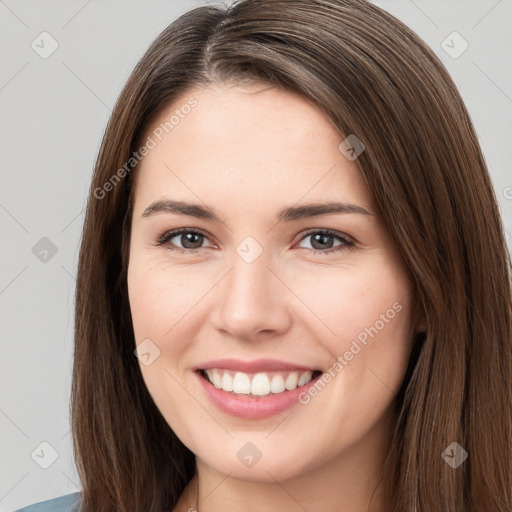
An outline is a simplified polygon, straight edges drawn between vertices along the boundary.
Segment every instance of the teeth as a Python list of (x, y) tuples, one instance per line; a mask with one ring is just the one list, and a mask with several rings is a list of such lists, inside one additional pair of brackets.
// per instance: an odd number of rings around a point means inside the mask
[(216, 388), (220, 389), (222, 386), (222, 380), (219, 374), (215, 369), (211, 374), (207, 372), (211, 382), (213, 383)]
[(231, 375), (229, 373), (225, 372), (222, 378), (221, 383), (221, 388), (226, 391), (233, 391), (233, 379)]
[(270, 394), (271, 390), (270, 382), (268, 376), (264, 373), (257, 373), (253, 378), (251, 384), (251, 394), (253, 395), (262, 396)]
[(300, 387), (304, 385), (312, 379), (312, 373), (311, 371), (307, 371), (303, 373), (302, 374), (298, 380), (298, 387)]
[(285, 391), (285, 386), (283, 377), (279, 374), (275, 374), (272, 378), (270, 385), (270, 389), (272, 393), (280, 393), (284, 391)]
[(232, 392), (240, 394), (251, 394), (251, 381), (248, 375), (237, 371), (233, 380), (233, 385)]
[(285, 381), (285, 388), (288, 390), (292, 390), (296, 389), (298, 383), (298, 379), (299, 377), (297, 372), (291, 372), (288, 376)]
[(233, 393), (258, 396), (265, 396), (271, 393), (275, 394), (293, 390), (306, 384), (311, 381), (313, 372), (309, 370), (301, 373), (297, 371), (285, 372), (262, 372), (254, 374), (247, 374), (243, 372), (233, 372), (228, 370), (218, 369), (207, 369), (205, 371), (209, 380), (216, 388)]

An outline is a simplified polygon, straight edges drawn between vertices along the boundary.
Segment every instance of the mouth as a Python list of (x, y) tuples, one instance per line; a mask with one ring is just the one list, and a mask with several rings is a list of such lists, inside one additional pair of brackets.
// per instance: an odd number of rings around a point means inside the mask
[(269, 395), (277, 395), (298, 389), (305, 386), (322, 374), (322, 370), (305, 370), (301, 369), (293, 370), (269, 371), (263, 371), (250, 373), (223, 368), (205, 368), (196, 370), (201, 377), (216, 388), (234, 395), (245, 395), (253, 397), (265, 397)]

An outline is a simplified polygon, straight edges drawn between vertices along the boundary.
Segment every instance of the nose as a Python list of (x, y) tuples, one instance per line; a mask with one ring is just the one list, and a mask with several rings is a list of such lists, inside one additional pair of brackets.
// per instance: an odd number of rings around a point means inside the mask
[(269, 267), (269, 260), (262, 255), (252, 263), (248, 263), (235, 254), (230, 271), (225, 276), (218, 285), (217, 304), (215, 318), (215, 322), (217, 329), (228, 333), (240, 340), (253, 340), (266, 338), (283, 334), (290, 328), (291, 318), (289, 307), (291, 294), (277, 272)]

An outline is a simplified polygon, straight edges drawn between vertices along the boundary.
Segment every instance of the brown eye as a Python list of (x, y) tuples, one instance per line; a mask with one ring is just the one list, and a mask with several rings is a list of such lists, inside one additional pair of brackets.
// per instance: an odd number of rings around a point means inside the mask
[(178, 250), (182, 252), (188, 251), (193, 252), (203, 247), (203, 242), (207, 239), (206, 235), (198, 231), (187, 229), (180, 229), (165, 233), (158, 239), (157, 244), (159, 246), (164, 246), (171, 250)]
[(204, 238), (203, 235), (198, 234), (189, 232), (190, 233), (182, 233), (181, 235), (177, 235), (181, 244), (182, 244), (184, 248), (195, 249), (201, 247)]
[[(340, 250), (347, 249), (354, 246), (354, 242), (347, 237), (339, 233), (327, 230), (316, 231), (312, 231), (308, 233), (302, 238), (301, 243), (305, 240), (310, 240), (311, 249), (305, 247), (301, 247), (307, 250), (311, 250), (315, 253), (333, 254), (332, 253)], [(336, 239), (341, 243), (334, 244)]]

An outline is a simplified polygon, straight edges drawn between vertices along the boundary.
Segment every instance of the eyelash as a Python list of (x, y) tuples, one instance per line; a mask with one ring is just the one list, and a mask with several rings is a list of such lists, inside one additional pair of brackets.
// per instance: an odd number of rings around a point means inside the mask
[[(328, 250), (321, 250), (304, 248), (300, 248), (314, 254), (332, 254), (340, 251), (352, 249), (356, 244), (347, 236), (332, 230), (326, 229), (309, 230), (299, 241), (300, 242), (312, 235), (317, 234), (332, 236), (339, 239), (343, 244)], [(179, 252), (180, 253), (195, 253), (199, 252), (199, 249), (185, 249), (168, 244), (169, 240), (180, 234), (186, 233), (190, 233), (208, 238), (207, 234), (199, 230), (186, 228), (181, 228), (173, 231), (166, 232), (159, 237), (156, 242), (155, 245), (160, 247), (166, 245), (166, 249)]]

